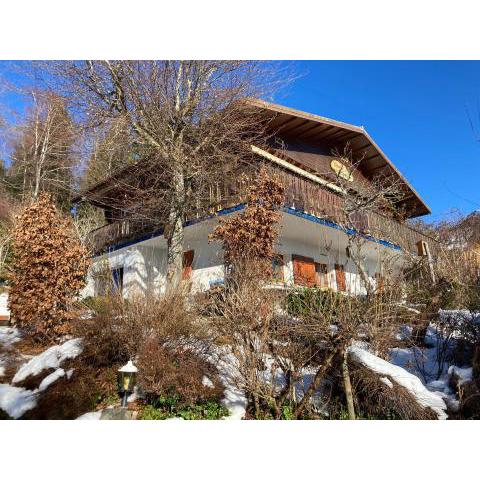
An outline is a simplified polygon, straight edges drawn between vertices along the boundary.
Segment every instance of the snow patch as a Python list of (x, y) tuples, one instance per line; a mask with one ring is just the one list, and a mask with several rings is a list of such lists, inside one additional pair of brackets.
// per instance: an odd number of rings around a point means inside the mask
[(0, 294), (0, 315), (10, 315), (10, 312), (8, 308), (8, 295), (7, 293), (4, 293)]
[(19, 418), (28, 410), (35, 408), (37, 397), (37, 392), (24, 389), (25, 388), (15, 387), (8, 384), (0, 384), (0, 408), (6, 412), (11, 417), (15, 419)]
[(480, 325), (480, 312), (474, 312), (467, 310), (444, 310), (440, 309), (438, 313), (441, 321), (446, 321), (458, 323), (469, 322)]
[(235, 386), (235, 379), (239, 376), (236, 357), (230, 353), (221, 356), (217, 366), (219, 372), (219, 376), (225, 388), (222, 403), (229, 411), (230, 415), (224, 419), (233, 420), (239, 420), (243, 419), (246, 413), (247, 403), (247, 399), (244, 391)]
[(38, 391), (41, 392), (45, 390), (53, 383), (57, 380), (65, 375), (65, 372), (61, 367), (53, 372), (43, 379), (38, 388)]
[(49, 368), (57, 369), (64, 360), (77, 357), (82, 351), (82, 340), (78, 338), (67, 341), (64, 344), (51, 347), (40, 354), (34, 357), (20, 368), (13, 378), (12, 383), (13, 384), (20, 382), (27, 378), (29, 376), (34, 376)]
[(464, 384), (472, 381), (473, 369), (472, 367), (466, 368), (461, 368), (453, 365), (448, 368), (448, 373), (450, 377), (455, 376), (458, 378), (458, 385), (462, 385)]
[(100, 411), (90, 412), (88, 412), (76, 418), (76, 420), (100, 420), (101, 414), (102, 414), (102, 410), (98, 410)]
[(395, 382), (408, 390), (419, 404), (425, 408), (431, 408), (437, 415), (438, 419), (447, 419), (446, 411), (447, 407), (441, 396), (428, 390), (422, 383), (419, 378), (400, 367), (384, 360), (357, 346), (351, 346), (349, 349), (349, 355), (357, 362), (363, 365), (381, 376), (387, 376)]
[(0, 344), (3, 344), (5, 346), (9, 346), (18, 341), (22, 338), (18, 329), (14, 327), (9, 327), (1, 326), (0, 329)]
[(202, 379), (202, 385), (209, 388), (214, 388), (214, 384), (213, 383), (208, 377), (204, 375)]
[(386, 385), (390, 388), (393, 389), (393, 383), (387, 378), (389, 377), (381, 377), (380, 380)]

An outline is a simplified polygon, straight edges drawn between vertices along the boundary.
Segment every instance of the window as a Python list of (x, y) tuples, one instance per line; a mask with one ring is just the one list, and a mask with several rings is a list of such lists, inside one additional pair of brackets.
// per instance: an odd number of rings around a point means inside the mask
[(117, 268), (111, 270), (112, 274), (113, 283), (114, 291), (121, 293), (122, 293), (123, 289), (124, 266)]
[(312, 286), (316, 285), (316, 273), (314, 260), (311, 258), (298, 255), (292, 255), (293, 264), (294, 282), (295, 284), (307, 286)]
[(319, 263), (315, 263), (316, 283), (317, 286), (323, 289), (325, 289), (329, 287), (328, 276), (328, 269), (326, 264)]
[(344, 265), (339, 264), (335, 264), (335, 273), (336, 277), (337, 289), (339, 291), (346, 291), (346, 279), (345, 274)]
[(273, 256), (272, 263), (272, 280), (275, 282), (284, 282), (284, 259), (283, 255), (277, 254)]
[(188, 250), (190, 251), (185, 251), (183, 254), (183, 271), (182, 276), (183, 280), (187, 280), (191, 278), (191, 276), (193, 268), (192, 268), (194, 256), (194, 250)]

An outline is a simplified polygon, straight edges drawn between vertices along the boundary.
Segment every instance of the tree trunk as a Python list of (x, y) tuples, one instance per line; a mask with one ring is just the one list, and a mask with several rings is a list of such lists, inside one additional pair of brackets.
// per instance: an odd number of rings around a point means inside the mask
[(347, 404), (348, 413), (351, 420), (355, 420), (356, 417), (355, 414), (353, 395), (350, 377), (348, 366), (348, 361), (347, 357), (348, 353), (346, 349), (343, 356), (342, 367), (342, 373), (345, 393)]
[(313, 393), (317, 390), (324, 375), (327, 370), (331, 364), (335, 356), (338, 352), (338, 349), (334, 349), (328, 356), (324, 361), (323, 365), (318, 369), (313, 380), (310, 384), (302, 399), (295, 408), (293, 414), (293, 418), (298, 419), (301, 415), (306, 407)]
[(173, 178), (173, 186), (174, 192), (172, 206), (170, 210), (169, 219), (167, 241), (167, 288), (172, 289), (177, 287), (182, 279), (183, 261), (183, 244), (184, 238), (183, 215), (183, 207), (185, 204), (185, 192), (183, 171), (176, 171)]
[[(371, 297), (374, 292), (374, 288), (361, 260), (360, 255), (361, 246), (355, 245), (353, 237), (350, 237), (348, 241), (348, 246), (351, 258), (360, 276), (361, 281), (365, 288), (367, 293), (367, 297)], [(357, 251), (353, 250), (355, 246)]]

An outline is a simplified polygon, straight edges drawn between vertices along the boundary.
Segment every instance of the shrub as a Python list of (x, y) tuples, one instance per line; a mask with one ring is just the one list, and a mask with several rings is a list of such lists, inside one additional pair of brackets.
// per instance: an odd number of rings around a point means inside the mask
[[(152, 338), (144, 342), (138, 356), (137, 363), (139, 370), (138, 382), (140, 387), (150, 401), (154, 402), (165, 397), (175, 400), (176, 406), (192, 405), (198, 402), (202, 402), (221, 397), (223, 389), (213, 366), (192, 351), (186, 348), (177, 348), (173, 349), (163, 344), (156, 338)], [(204, 385), (205, 376), (213, 383), (213, 387)]]
[(174, 404), (173, 408), (167, 409), (157, 404), (156, 406), (150, 405), (146, 405), (144, 409), (140, 412), (139, 419), (142, 420), (163, 420), (169, 418), (179, 417), (185, 420), (216, 420), (221, 419), (229, 414), (228, 410), (218, 402), (210, 400), (209, 401), (178, 409)]
[(70, 378), (66, 376), (59, 379), (50, 386), (39, 397), (36, 408), (28, 412), (21, 418), (28, 419), (74, 419), (87, 412), (94, 410), (107, 398), (119, 399), (117, 392), (116, 379), (117, 366), (109, 368), (98, 368), (84, 363), (81, 356), (64, 366), (65, 370), (75, 368)]
[(219, 224), (209, 238), (221, 242), (223, 247), (225, 263), (230, 270), (245, 268), (245, 262), (251, 267), (252, 260), (258, 266), (262, 265), (262, 276), (269, 276), (271, 272), (271, 261), (274, 255), (274, 247), (278, 234), (278, 223), (281, 216), (279, 209), (284, 200), (285, 189), (278, 178), (269, 176), (266, 171), (261, 170), (253, 182), (247, 189), (247, 199), (246, 206), (243, 212), (226, 220), (220, 219)]
[(194, 347), (204, 350), (209, 348), (211, 341), (207, 333), (197, 322), (193, 313), (187, 304), (187, 300), (181, 291), (173, 291), (159, 298), (152, 296), (140, 296), (125, 300), (119, 295), (103, 297), (101, 301), (96, 301), (89, 304), (93, 312), (89, 315), (78, 316), (73, 325), (74, 334), (84, 338), (85, 342), (84, 356), (87, 362), (100, 366), (107, 366), (116, 363), (122, 363), (135, 358), (145, 341), (150, 338), (155, 338), (162, 342), (181, 348)]
[(414, 420), (437, 419), (435, 412), (429, 408), (422, 408), (405, 388), (399, 385), (395, 384), (391, 387), (385, 384), (377, 375), (362, 367), (356, 367), (351, 369), (352, 381), (355, 392), (356, 407), (366, 418), (375, 419), (405, 419)]
[(346, 301), (347, 297), (337, 292), (321, 290), (315, 287), (298, 288), (288, 293), (286, 298), (287, 310), (288, 314), (296, 316), (307, 315), (314, 311), (324, 311), (331, 306), (332, 310), (332, 316), (335, 312), (335, 302)]
[(52, 340), (58, 336), (69, 332), (69, 321), (72, 317), (72, 305), (84, 284), (89, 262), (87, 252), (78, 240), (70, 219), (64, 218), (59, 214), (49, 195), (43, 193), (38, 200), (25, 207), (18, 219), (13, 234), (13, 251), (12, 268), (10, 276), (9, 306), (13, 322), (26, 331), (36, 340), (42, 342)]

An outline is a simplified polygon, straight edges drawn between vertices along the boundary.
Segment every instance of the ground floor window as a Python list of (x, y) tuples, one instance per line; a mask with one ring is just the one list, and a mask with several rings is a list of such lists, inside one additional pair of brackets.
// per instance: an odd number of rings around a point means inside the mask
[(272, 263), (272, 280), (275, 282), (284, 282), (284, 266), (285, 264), (283, 255), (277, 254), (273, 256)]
[(111, 269), (112, 274), (113, 286), (115, 290), (116, 291), (121, 293), (123, 290), (124, 271), (124, 267), (122, 265), (122, 267)]
[(328, 273), (328, 268), (327, 264), (319, 263), (316, 262), (315, 265), (316, 281), (316, 285), (319, 287), (324, 289), (329, 288)]

